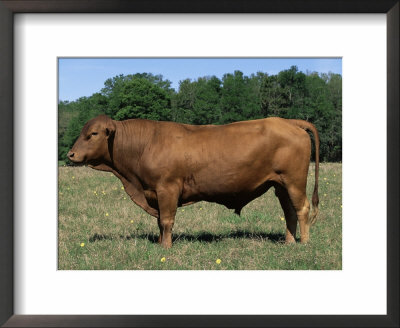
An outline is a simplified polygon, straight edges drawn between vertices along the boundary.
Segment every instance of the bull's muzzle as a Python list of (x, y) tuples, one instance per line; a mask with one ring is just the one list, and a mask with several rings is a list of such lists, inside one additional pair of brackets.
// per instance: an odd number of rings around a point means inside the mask
[(75, 153), (71, 151), (70, 150), (67, 154), (67, 157), (72, 161), (75, 159), (75, 157), (74, 159)]
[(83, 157), (79, 154), (72, 150), (70, 150), (67, 154), (68, 159), (72, 162), (76, 164), (83, 164), (81, 163), (85, 162), (85, 157)]

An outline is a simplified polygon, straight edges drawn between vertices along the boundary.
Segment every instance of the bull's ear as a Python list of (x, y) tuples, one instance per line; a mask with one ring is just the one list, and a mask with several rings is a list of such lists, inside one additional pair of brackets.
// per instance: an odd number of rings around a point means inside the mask
[(111, 119), (107, 121), (106, 128), (106, 134), (107, 138), (112, 137), (114, 135), (116, 128), (115, 122)]

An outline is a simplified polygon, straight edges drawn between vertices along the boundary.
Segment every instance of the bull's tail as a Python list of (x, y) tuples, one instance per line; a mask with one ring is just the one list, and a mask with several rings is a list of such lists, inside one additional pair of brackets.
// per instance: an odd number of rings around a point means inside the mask
[(315, 150), (315, 182), (313, 194), (312, 199), (312, 204), (313, 208), (309, 220), (310, 224), (314, 224), (316, 220), (318, 212), (319, 197), (318, 194), (318, 187), (319, 165), (319, 152), (320, 144), (319, 135), (317, 130), (314, 125), (304, 120), (300, 120), (290, 119), (289, 122), (305, 130), (311, 131), (314, 136)]

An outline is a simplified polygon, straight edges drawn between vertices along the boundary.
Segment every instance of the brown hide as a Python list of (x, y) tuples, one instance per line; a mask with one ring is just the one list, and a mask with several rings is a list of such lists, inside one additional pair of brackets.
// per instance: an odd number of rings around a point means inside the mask
[(287, 223), (286, 239), (288, 243), (294, 241), (297, 221), (300, 221), (301, 241), (308, 241), (308, 228), (310, 224), (308, 216), (309, 204), (305, 193), (311, 150), (310, 138), (305, 129), (312, 130), (316, 143), (316, 183), (313, 196), (314, 218), (318, 204), (318, 170), (319, 138), (315, 127), (306, 121), (272, 118), (240, 122), (219, 126), (214, 125), (198, 126), (174, 123), (135, 119), (123, 121), (114, 121), (105, 116), (99, 116), (86, 124), (68, 156), (75, 163), (85, 163), (95, 169), (113, 172), (122, 182), (131, 199), (148, 213), (157, 218), (160, 229), (160, 240), (164, 247), (171, 247), (171, 232), (177, 207), (203, 200), (222, 204), (240, 214), (241, 209), (248, 203), (264, 193), (273, 185), (284, 211)]

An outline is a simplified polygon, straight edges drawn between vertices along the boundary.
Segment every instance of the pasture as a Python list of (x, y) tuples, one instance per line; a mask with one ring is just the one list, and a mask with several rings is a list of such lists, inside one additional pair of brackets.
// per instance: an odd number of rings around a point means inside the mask
[[(285, 222), (282, 218), (283, 212), (272, 188), (266, 193), (243, 208), (241, 217), (224, 207), (213, 203), (201, 202), (189, 206), (178, 208), (173, 233), (173, 248), (166, 250), (157, 244), (159, 231), (156, 220), (133, 203), (125, 192), (119, 179), (109, 173), (93, 170), (87, 167), (59, 167), (58, 224), (58, 269), (63, 270), (340, 270), (342, 266), (342, 165), (338, 163), (321, 163), (319, 183), (320, 210), (317, 222), (310, 230), (310, 243), (303, 245), (299, 243), (288, 245), (284, 245), (285, 231)], [(308, 176), (307, 194), (310, 201), (314, 183), (314, 165), (311, 164)], [(299, 228), (296, 235), (299, 239)]]

